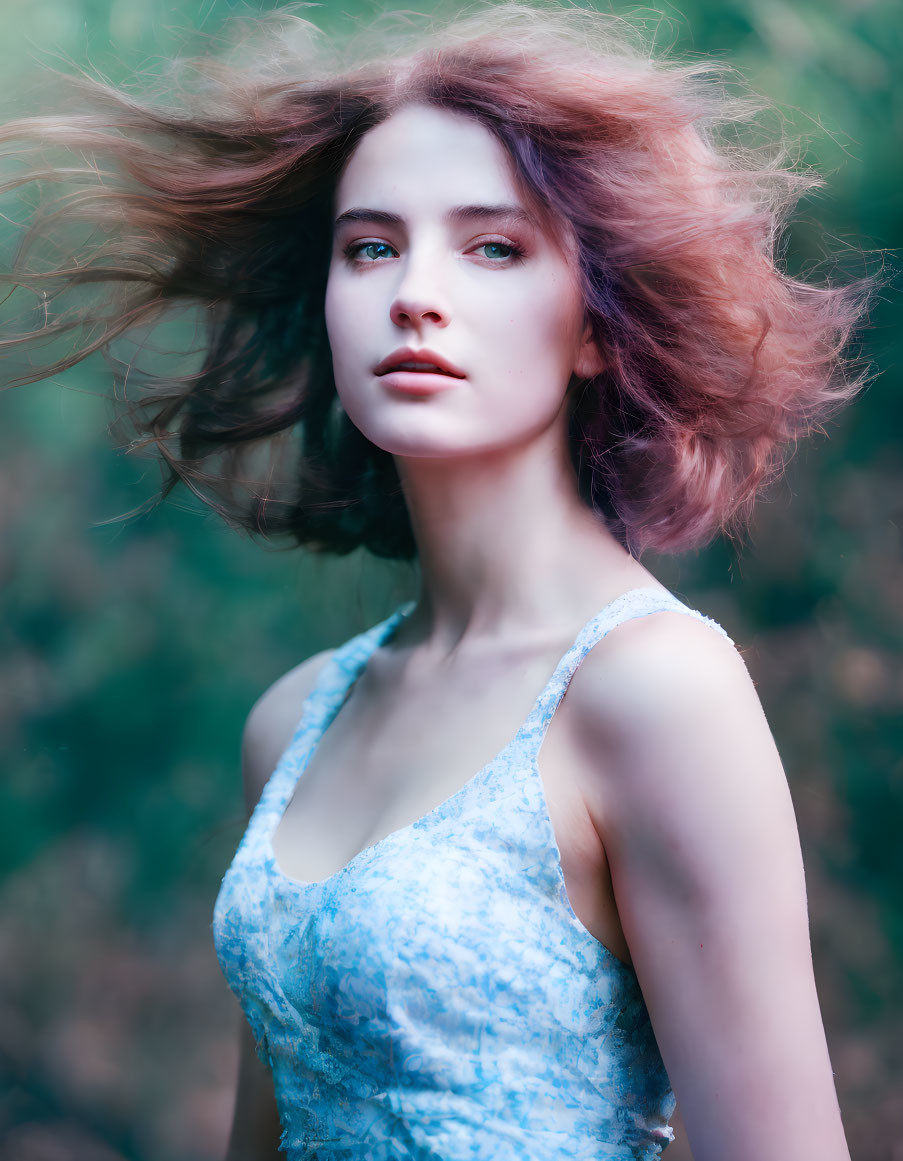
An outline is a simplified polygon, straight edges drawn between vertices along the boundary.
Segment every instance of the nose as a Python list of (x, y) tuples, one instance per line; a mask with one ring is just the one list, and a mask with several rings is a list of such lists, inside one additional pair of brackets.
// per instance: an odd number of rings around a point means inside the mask
[(448, 321), (444, 312), (421, 303), (415, 303), (409, 300), (396, 299), (390, 311), (390, 320), (398, 327), (417, 327), (424, 321), (429, 321), (434, 325), (442, 327), (446, 326)]
[(418, 329), (425, 321), (437, 327), (446, 327), (451, 319), (445, 295), (440, 291), (435, 274), (425, 267), (430, 261), (424, 254), (418, 264), (410, 260), (398, 285), (390, 309), (390, 319), (397, 327)]

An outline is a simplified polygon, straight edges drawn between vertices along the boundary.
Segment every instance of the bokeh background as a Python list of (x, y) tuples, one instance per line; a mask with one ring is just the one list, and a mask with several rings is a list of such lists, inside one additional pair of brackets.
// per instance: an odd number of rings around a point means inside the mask
[[(228, 1138), (237, 1068), (238, 1008), (219, 971), (210, 934), (213, 899), (244, 828), (239, 752), (244, 717), (259, 694), (289, 667), (379, 620), (415, 590), (415, 571), (358, 554), (336, 561), (252, 542), (225, 527), (185, 491), (132, 522), (104, 523), (152, 498), (161, 480), (155, 464), (126, 454), (107, 433), (111, 376), (103, 361), (93, 359), (59, 379), (0, 393), (0, 875), (0, 1157), (13, 1161), (220, 1161)], [(720, 621), (742, 649), (781, 752), (796, 808), (807, 870), (814, 962), (839, 1097), (854, 1161), (903, 1160), (903, 573), (903, 414), (899, 280), (880, 293), (861, 347), (882, 373), (851, 408), (800, 447), (785, 479), (762, 502), (746, 546), (723, 542), (679, 558), (644, 557), (644, 563), (681, 597)], [(851, 277), (864, 272), (857, 246), (895, 265), (903, 238), (903, 23), (897, 0), (686, 0), (680, 5), (610, 6), (646, 18), (673, 52), (709, 53), (737, 64), (755, 88), (780, 102), (789, 126), (807, 141), (801, 158), (827, 173), (828, 188), (801, 203), (788, 236), (786, 264), (796, 274), (839, 252)], [(0, 10), (0, 117), (28, 112), (46, 63), (69, 71), (87, 64), (115, 83), (155, 70), (161, 58), (203, 48), (229, 18), (268, 10), (263, 0), (3, 0)], [(377, 9), (350, 2), (295, 10), (333, 33)], [(675, 1143), (668, 1161), (687, 1161), (689, 1150)], [(15, 227), (0, 220), (5, 254)]]

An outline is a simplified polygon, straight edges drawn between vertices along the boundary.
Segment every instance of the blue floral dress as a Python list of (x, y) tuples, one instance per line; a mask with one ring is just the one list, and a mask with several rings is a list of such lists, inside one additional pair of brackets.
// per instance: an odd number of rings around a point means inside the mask
[(300, 882), (280, 872), (271, 839), (320, 739), (375, 649), (390, 639), (413, 602), (335, 650), (303, 705), (299, 724), (257, 804), (215, 902), (213, 932), (221, 968), (254, 1032), (258, 1055), (271, 1068), (283, 1132), (280, 1144), (290, 1161), (643, 1161), (658, 1157), (674, 1134), (668, 1123), (676, 1104), (635, 972), (590, 934), (571, 909), (536, 759), (545, 732), (575, 670), (590, 649), (618, 623), (667, 609), (695, 617), (731, 640), (719, 624), (660, 589), (631, 589), (606, 606), (582, 628), (509, 744), (456, 793), (421, 818), (360, 852), (345, 867), (320, 882)]

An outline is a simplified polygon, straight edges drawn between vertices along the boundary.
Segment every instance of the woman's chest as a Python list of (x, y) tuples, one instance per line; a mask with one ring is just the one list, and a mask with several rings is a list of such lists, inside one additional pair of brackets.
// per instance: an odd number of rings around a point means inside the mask
[[(446, 681), (440, 687), (403, 685), (390, 697), (366, 696), (365, 683), (340, 710), (319, 741), (272, 836), (272, 848), (280, 871), (289, 878), (308, 883), (324, 880), (348, 864), (361, 851), (406, 828), (458, 794), (511, 742), (532, 707), (541, 673), (549, 674), (545, 657), (504, 675), (484, 674), (466, 682)], [(542, 746), (536, 774), (541, 780), (545, 804), (558, 849), (567, 894), (573, 911), (587, 930), (626, 963), (630, 955), (619, 923), (604, 848), (585, 806), (586, 757), (575, 746), (566, 698), (550, 722)]]

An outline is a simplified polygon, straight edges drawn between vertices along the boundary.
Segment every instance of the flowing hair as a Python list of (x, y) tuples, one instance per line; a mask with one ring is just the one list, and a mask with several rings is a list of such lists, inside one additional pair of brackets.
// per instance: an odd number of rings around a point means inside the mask
[[(129, 452), (150, 446), (165, 474), (160, 503), (180, 479), (235, 529), (341, 555), (362, 545), (380, 557), (411, 560), (417, 550), (394, 459), (354, 427), (337, 400), (324, 315), (335, 187), (361, 136), (408, 103), (426, 104), (475, 118), (505, 146), (524, 195), (573, 246), (586, 318), (606, 365), (599, 375), (567, 385), (568, 420), (575, 488), (628, 551), (682, 552), (748, 526), (757, 494), (780, 475), (796, 442), (853, 398), (873, 376), (846, 350), (880, 280), (879, 274), (821, 285), (789, 276), (779, 265), (782, 228), (800, 196), (825, 184), (818, 172), (801, 168), (783, 131), (758, 144), (744, 138), (771, 106), (722, 61), (656, 56), (641, 30), (624, 17), (559, 5), (500, 2), (441, 18), (386, 14), (340, 41), (287, 11), (260, 20), (240, 66), (211, 57), (173, 63), (158, 93), (139, 95), (85, 76), (64, 78), (70, 112), (22, 118), (0, 127), (0, 141), (21, 167), (2, 188), (39, 191), (6, 282), (29, 294), (29, 323), (0, 342), (8, 386), (59, 373), (100, 349), (114, 368), (115, 428), (132, 436)], [(114, 354), (119, 339), (149, 346), (181, 319), (203, 338), (171, 371)], [(34, 351), (72, 332), (77, 343), (58, 357), (35, 361)]]

